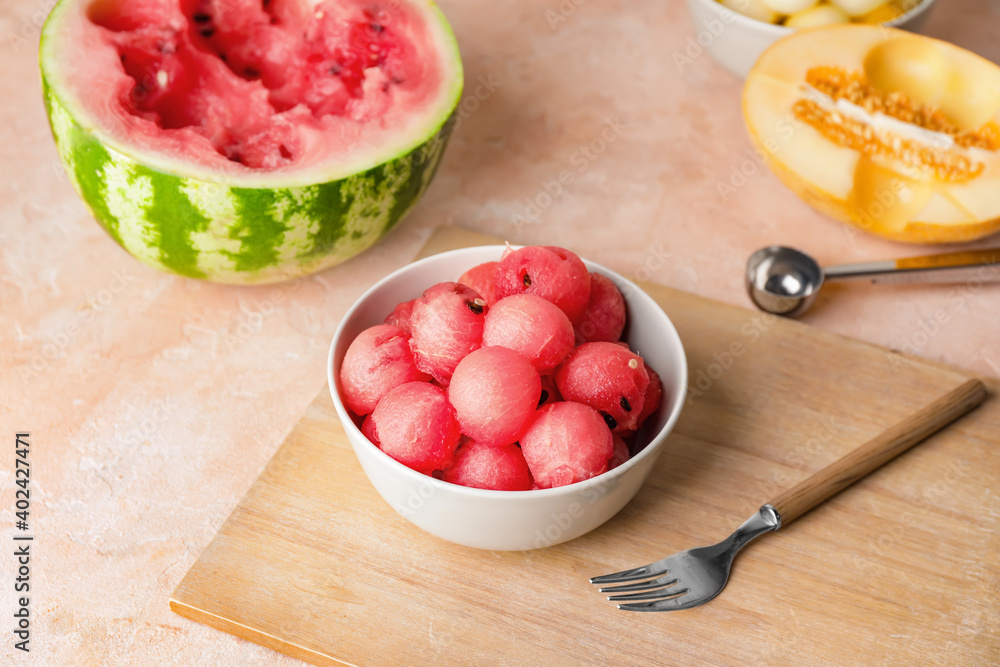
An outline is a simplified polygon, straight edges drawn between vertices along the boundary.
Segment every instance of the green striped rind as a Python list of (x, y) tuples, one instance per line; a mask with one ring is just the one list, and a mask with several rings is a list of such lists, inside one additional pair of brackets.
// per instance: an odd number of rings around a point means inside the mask
[(153, 169), (105, 145), (75, 121), (43, 76), (44, 98), (59, 155), (75, 188), (111, 237), (136, 258), (157, 269), (223, 283), (251, 284), (281, 281), (333, 266), (367, 249), (390, 231), (425, 192), (438, 166), (453, 126), (454, 116), (424, 143), (404, 154), (364, 172), (342, 179), (308, 186), (271, 189), (240, 187), (186, 177)]

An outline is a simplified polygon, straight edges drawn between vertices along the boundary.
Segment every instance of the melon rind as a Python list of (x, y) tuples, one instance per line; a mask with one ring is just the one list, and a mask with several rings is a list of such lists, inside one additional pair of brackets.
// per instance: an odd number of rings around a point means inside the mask
[[(777, 42), (763, 53), (747, 77), (742, 103), (744, 117), (751, 141), (768, 166), (783, 184), (818, 211), (856, 228), (896, 241), (925, 244), (954, 243), (976, 240), (1000, 231), (1000, 205), (994, 193), (1000, 185), (1000, 155), (987, 156), (984, 173), (966, 184), (940, 184), (929, 205), (912, 220), (896, 228), (882, 225), (860, 214), (851, 206), (849, 192), (842, 182), (855, 166), (857, 153), (830, 143), (812, 128), (794, 119), (789, 101), (795, 99), (794, 91), (810, 67), (821, 65), (839, 66), (849, 70), (860, 70), (865, 53), (876, 43), (911, 33), (884, 27), (851, 25), (802, 30)], [(817, 177), (795, 168), (796, 162), (823, 176)], [(961, 50), (950, 44), (939, 42), (948, 53)], [(962, 56), (979, 58), (973, 54), (962, 52)]]
[(268, 175), (256, 175), (247, 185), (228, 175), (209, 177), (196, 167), (189, 170), (198, 176), (185, 174), (185, 164), (150, 165), (151, 160), (131, 155), (100, 128), (81, 123), (51, 81), (57, 63), (47, 62), (46, 40), (59, 38), (49, 33), (60, 6), (54, 9), (42, 33), (40, 52), (44, 101), (59, 156), (73, 186), (109, 235), (131, 255), (153, 268), (193, 278), (231, 284), (255, 284), (279, 282), (316, 272), (343, 262), (372, 246), (395, 226), (426, 191), (438, 167), (453, 128), (462, 88), (462, 67), (457, 45), (444, 16), (430, 3), (426, 3), (448, 38), (450, 65), (454, 80), (445, 92), (443, 111), (425, 129), (423, 141), (360, 172), (327, 181), (320, 170), (316, 175), (319, 182), (271, 187), (260, 184)]

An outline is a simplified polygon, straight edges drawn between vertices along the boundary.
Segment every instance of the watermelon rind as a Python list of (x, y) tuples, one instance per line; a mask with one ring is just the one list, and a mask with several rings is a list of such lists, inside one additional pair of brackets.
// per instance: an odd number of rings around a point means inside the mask
[(462, 89), (462, 62), (452, 31), (438, 8), (427, 0), (412, 0), (428, 7), (448, 51), (452, 79), (429, 120), (412, 140), (383, 151), (376, 147), (360, 163), (357, 158), (347, 169), (337, 164), (300, 173), (227, 174), (131, 149), (84, 109), (60, 81), (59, 63), (52, 45), (59, 39), (60, 17), (65, 9), (79, 4), (81, 0), (61, 0), (50, 14), (41, 36), (40, 55), (44, 101), (59, 156), (74, 188), (109, 235), (131, 255), (153, 268), (189, 277), (230, 284), (272, 283), (292, 279), (336, 265), (366, 250), (394, 228), (426, 191), (440, 162), (452, 130)]

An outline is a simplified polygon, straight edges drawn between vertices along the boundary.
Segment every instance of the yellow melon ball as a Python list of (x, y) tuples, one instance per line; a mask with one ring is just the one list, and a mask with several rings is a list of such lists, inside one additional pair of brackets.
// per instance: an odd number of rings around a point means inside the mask
[(752, 19), (768, 23), (775, 23), (779, 18), (779, 14), (773, 10), (762, 0), (721, 0), (721, 4), (726, 8)]
[(784, 24), (788, 27), (797, 29), (844, 23), (848, 22), (849, 18), (845, 13), (836, 7), (831, 5), (819, 5), (814, 7), (790, 16)]
[(792, 15), (806, 10), (816, 5), (819, 0), (764, 0), (765, 4), (777, 13), (785, 15)]
[(904, 14), (907, 11), (892, 2), (882, 5), (867, 13), (860, 17), (861, 22), (872, 24), (879, 24), (893, 20)]
[(830, 0), (837, 6), (847, 14), (853, 17), (860, 17), (886, 4), (888, 4), (889, 0)]

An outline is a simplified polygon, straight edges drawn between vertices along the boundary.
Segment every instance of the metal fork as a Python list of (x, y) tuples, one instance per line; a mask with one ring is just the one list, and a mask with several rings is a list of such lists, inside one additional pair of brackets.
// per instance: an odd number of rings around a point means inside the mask
[(972, 379), (833, 463), (765, 505), (726, 539), (715, 545), (687, 550), (644, 566), (589, 579), (591, 583), (601, 585), (600, 592), (611, 593), (609, 600), (624, 603), (617, 605), (619, 609), (631, 611), (665, 611), (687, 609), (708, 602), (722, 591), (728, 580), (734, 556), (748, 543), (762, 534), (777, 530), (976, 407), (987, 397), (987, 390), (979, 380)]

